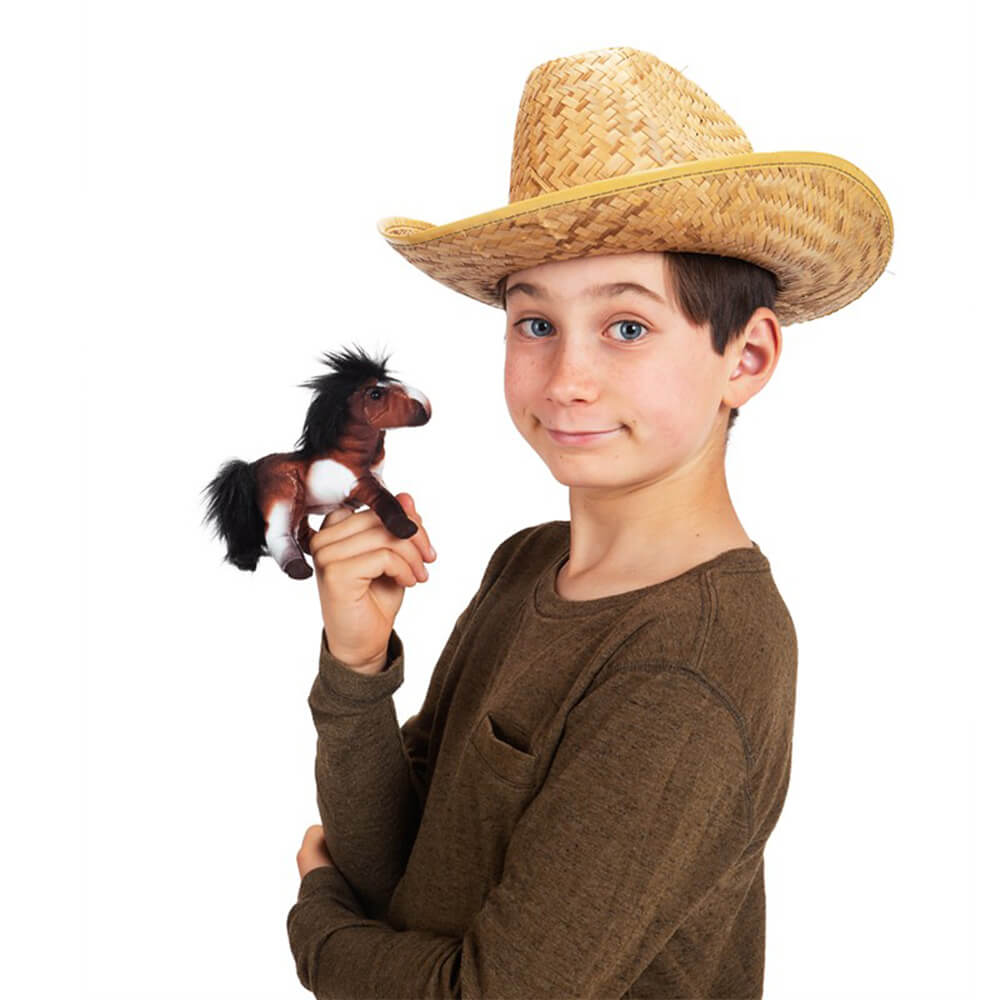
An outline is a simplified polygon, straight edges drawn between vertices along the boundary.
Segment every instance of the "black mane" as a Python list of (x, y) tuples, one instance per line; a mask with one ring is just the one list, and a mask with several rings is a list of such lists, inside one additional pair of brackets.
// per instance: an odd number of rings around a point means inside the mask
[(346, 401), (365, 381), (371, 379), (399, 381), (390, 377), (387, 368), (388, 354), (375, 359), (356, 344), (354, 350), (346, 349), (338, 354), (327, 352), (321, 360), (334, 371), (310, 379), (299, 386), (316, 390), (305, 419), (302, 433), (296, 445), (297, 453), (303, 457), (309, 457), (331, 449), (344, 431), (347, 416)]

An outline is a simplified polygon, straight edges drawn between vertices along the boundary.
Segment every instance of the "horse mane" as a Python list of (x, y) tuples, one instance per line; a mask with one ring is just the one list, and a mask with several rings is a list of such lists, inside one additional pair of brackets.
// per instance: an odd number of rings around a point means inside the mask
[(388, 355), (377, 358), (370, 356), (356, 344), (353, 350), (346, 349), (339, 353), (327, 352), (321, 361), (334, 370), (300, 383), (300, 387), (314, 389), (315, 393), (306, 415), (301, 436), (296, 445), (298, 455), (305, 458), (332, 449), (344, 431), (348, 415), (347, 400), (367, 380), (374, 378), (380, 381), (399, 381), (388, 375), (387, 363)]

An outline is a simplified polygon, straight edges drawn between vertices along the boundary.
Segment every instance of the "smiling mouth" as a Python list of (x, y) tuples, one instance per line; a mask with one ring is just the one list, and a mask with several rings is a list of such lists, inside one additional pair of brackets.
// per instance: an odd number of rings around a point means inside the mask
[(547, 432), (553, 440), (558, 443), (567, 444), (582, 444), (608, 437), (622, 428), (618, 427), (609, 430), (601, 431), (575, 432), (564, 432), (555, 430), (550, 428), (546, 428)]

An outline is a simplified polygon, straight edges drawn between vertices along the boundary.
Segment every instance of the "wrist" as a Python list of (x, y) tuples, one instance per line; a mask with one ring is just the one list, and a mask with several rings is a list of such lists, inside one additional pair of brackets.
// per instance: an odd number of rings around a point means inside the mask
[(357, 665), (345, 663), (352, 671), (368, 676), (372, 676), (382, 672), (387, 664), (387, 656), (383, 653), (379, 658), (366, 664)]
[(323, 634), (323, 642), (329, 655), (344, 668), (369, 676), (377, 674), (383, 671), (388, 662), (387, 649), (374, 659), (358, 662), (346, 659), (330, 648), (325, 628)]

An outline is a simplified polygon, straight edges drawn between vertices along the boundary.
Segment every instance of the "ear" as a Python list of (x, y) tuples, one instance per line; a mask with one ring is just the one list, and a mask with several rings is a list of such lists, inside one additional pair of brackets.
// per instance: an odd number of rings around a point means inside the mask
[(732, 409), (741, 406), (760, 391), (769, 380), (775, 369), (782, 350), (782, 331), (776, 315), (771, 309), (760, 307), (753, 314), (747, 324), (742, 335), (731, 343), (726, 355), (727, 384), (721, 400)]

